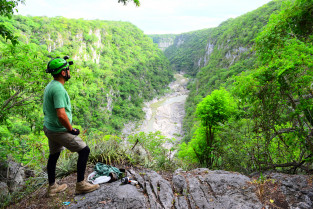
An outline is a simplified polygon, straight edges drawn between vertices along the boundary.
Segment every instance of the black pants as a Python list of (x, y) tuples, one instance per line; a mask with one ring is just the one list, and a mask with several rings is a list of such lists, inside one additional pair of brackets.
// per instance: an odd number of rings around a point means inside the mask
[[(88, 158), (90, 151), (89, 147), (87, 145), (86, 147), (79, 151), (78, 153), (77, 170), (77, 182), (80, 182), (84, 180), (84, 176), (88, 159)], [(47, 166), (48, 175), (49, 185), (53, 185), (55, 181), (55, 176), (56, 164), (58, 159), (60, 155), (60, 152), (57, 153), (49, 155)]]

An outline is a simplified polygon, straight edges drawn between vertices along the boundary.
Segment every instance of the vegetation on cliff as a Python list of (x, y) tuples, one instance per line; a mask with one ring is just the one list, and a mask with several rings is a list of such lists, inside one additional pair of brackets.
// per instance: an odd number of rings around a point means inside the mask
[[(203, 119), (197, 119), (199, 110), (205, 100), (213, 95), (215, 89), (225, 88), (232, 94), (237, 107), (231, 118), (220, 123), (214, 132), (215, 142), (207, 147), (215, 161), (209, 164), (211, 168), (227, 169), (250, 173), (257, 170), (263, 170), (274, 169), (287, 172), (294, 172), (298, 170), (308, 173), (312, 171), (312, 96), (312, 25), (311, 21), (313, 8), (311, 0), (298, 0), (294, 1), (286, 1), (282, 4), (278, 1), (274, 1), (254, 11), (233, 20), (228, 20), (216, 29), (212, 29), (212, 33), (208, 37), (208, 44), (213, 46), (208, 57), (209, 61), (207, 65), (199, 70), (195, 79), (190, 85), (191, 92), (187, 102), (187, 116), (185, 120), (185, 125), (188, 136), (184, 139), (190, 143), (182, 145), (180, 155), (187, 161), (201, 163), (201, 159), (194, 150), (204, 142), (206, 138), (204, 133), (199, 132), (199, 125)], [(185, 154), (189, 152), (194, 153), (193, 157)], [(270, 14), (269, 23), (265, 24)], [(281, 9), (277, 10), (281, 4)], [(224, 110), (217, 113), (221, 114)]]

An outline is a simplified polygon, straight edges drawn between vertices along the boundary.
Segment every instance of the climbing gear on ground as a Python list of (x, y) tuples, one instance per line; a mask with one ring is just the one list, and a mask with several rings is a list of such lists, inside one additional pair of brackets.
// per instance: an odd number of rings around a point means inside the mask
[(98, 172), (94, 171), (92, 173), (88, 175), (87, 180), (89, 182), (93, 184), (100, 184), (109, 182), (111, 179), (111, 177), (109, 176), (101, 176), (94, 179), (93, 178), (97, 173)]
[(55, 183), (51, 186), (49, 184), (48, 190), (48, 194), (47, 192), (48, 197), (52, 197), (56, 195), (58, 193), (65, 191), (67, 188), (67, 184), (57, 185), (59, 184)]
[(130, 182), (130, 178), (129, 177), (125, 177), (121, 179), (121, 182), (124, 184), (128, 184)]
[(97, 163), (94, 168), (94, 171), (90, 174), (88, 176), (87, 181), (94, 184), (99, 184), (108, 182), (109, 183), (117, 180), (118, 179), (123, 177), (126, 170), (124, 169), (119, 169), (115, 167), (101, 163)]
[(80, 131), (81, 130), (77, 129), (74, 128), (69, 132), (74, 135), (79, 135)]
[(133, 180), (129, 177), (125, 177), (121, 179), (122, 184), (130, 184), (134, 185), (138, 184), (138, 182), (134, 180)]
[(96, 190), (100, 187), (99, 184), (91, 184), (87, 182), (85, 180), (77, 183), (76, 184), (76, 192), (74, 193), (78, 194), (82, 194), (91, 192)]

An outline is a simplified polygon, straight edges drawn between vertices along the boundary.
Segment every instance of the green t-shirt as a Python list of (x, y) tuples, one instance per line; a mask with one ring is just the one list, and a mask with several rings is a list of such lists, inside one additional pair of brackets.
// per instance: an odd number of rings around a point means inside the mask
[(44, 121), (44, 125), (48, 130), (56, 132), (66, 132), (67, 130), (60, 122), (57, 116), (56, 108), (64, 108), (70, 122), (71, 124), (72, 122), (72, 116), (70, 99), (67, 92), (64, 87), (59, 81), (53, 80), (46, 86), (44, 93), (43, 102)]

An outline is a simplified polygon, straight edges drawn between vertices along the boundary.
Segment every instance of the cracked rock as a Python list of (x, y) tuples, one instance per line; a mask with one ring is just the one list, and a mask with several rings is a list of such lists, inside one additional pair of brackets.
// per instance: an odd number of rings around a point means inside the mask
[[(204, 168), (188, 171), (178, 170), (174, 172), (171, 182), (164, 179), (161, 175), (154, 171), (148, 170), (133, 170), (127, 171), (129, 175), (140, 183), (137, 186), (129, 184), (124, 185), (119, 181), (109, 183), (101, 184), (99, 189), (93, 192), (82, 195), (76, 195), (74, 203), (68, 208), (90, 208), (94, 209), (107, 208), (125, 209), (129, 208), (158, 209), (190, 209), (206, 208), (223, 209), (249, 209), (272, 208), (266, 201), (260, 200), (256, 192), (257, 191), (256, 184), (252, 183), (253, 179), (238, 173), (218, 170), (214, 171)], [(308, 209), (313, 208), (312, 200), (313, 196), (312, 180), (309, 176), (299, 175), (273, 174), (268, 174), (266, 178), (274, 179), (277, 183), (284, 199), (283, 202), (287, 204), (285, 208), (299, 208)]]

